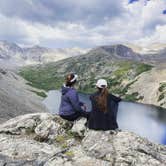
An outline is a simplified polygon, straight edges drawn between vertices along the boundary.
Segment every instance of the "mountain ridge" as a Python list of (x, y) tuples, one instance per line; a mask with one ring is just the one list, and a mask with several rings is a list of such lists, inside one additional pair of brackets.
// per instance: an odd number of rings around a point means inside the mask
[(0, 41), (0, 62), (1, 66), (8, 68), (10, 68), (10, 66), (13, 68), (19, 66), (24, 66), (32, 64), (38, 64), (51, 62), (56, 61), (69, 57), (78, 55), (86, 52), (86, 50), (85, 49), (77, 48), (71, 48), (57, 49), (53, 49), (40, 46), (36, 45), (37, 46), (27, 47), (21, 47), (14, 43), (13, 43), (6, 41)]
[[(42, 65), (35, 67), (36, 66), (30, 68), (32, 69), (24, 68), (20, 71), (21, 76), (22, 76), (30, 82), (30, 85), (43, 89), (48, 90), (55, 89), (59, 89), (63, 83), (65, 75), (70, 72), (74, 72), (78, 74), (80, 79), (79, 83), (77, 86), (78, 90), (82, 92), (91, 93), (95, 91), (95, 83), (99, 78), (103, 78), (107, 80), (109, 85), (109, 90), (114, 94), (126, 99), (130, 101), (137, 101), (148, 104), (157, 104), (155, 105), (166, 107), (166, 91), (164, 88), (161, 93), (160, 89), (161, 86), (165, 86), (164, 78), (166, 78), (166, 62), (166, 58), (165, 54), (147, 55), (142, 55), (135, 52), (130, 48), (120, 44), (118, 45), (102, 46), (95, 48), (91, 50), (85, 54), (74, 57), (69, 58), (55, 62)], [(143, 88), (146, 92), (140, 91), (141, 85), (151, 85), (150, 88)], [(148, 97), (149, 92), (148, 91), (154, 88), (153, 94), (152, 98)], [(153, 79), (147, 79), (144, 77), (150, 77)], [(157, 82), (154, 82), (155, 78), (158, 79)], [(162, 71), (160, 78), (159, 74), (162, 69)], [(158, 73), (158, 77), (156, 77), (157, 72)], [(153, 80), (153, 82), (150, 81)], [(139, 82), (139, 84), (136, 83)]]
[(17, 44), (6, 41), (1, 40), (0, 43), (0, 62), (1, 66), (5, 67), (10, 68), (10, 65), (14, 67), (17, 66), (22, 66), (39, 64), (58, 61), (61, 60), (74, 56), (90, 56), (94, 54), (98, 54), (98, 56), (106, 56), (106, 54), (109, 59), (125, 59), (144, 62), (147, 63), (155, 63), (153, 62), (162, 63), (164, 59), (165, 61), (166, 59), (166, 48), (163, 44), (163, 47), (160, 46), (157, 50), (157, 52), (153, 53), (150, 52), (146, 54), (140, 53), (142, 52), (137, 52), (132, 45), (123, 44), (105, 45), (96, 47), (91, 49), (71, 48), (58, 48), (56, 49), (48, 48), (37, 45), (30, 47), (21, 47)]
[(134, 52), (132, 49), (124, 45), (120, 44), (115, 44), (117, 45), (105, 45), (97, 47), (89, 51), (87, 54), (93, 55), (94, 54), (100, 54), (112, 56), (112, 58), (119, 58), (117, 59), (121, 58), (130, 59), (134, 60), (135, 58), (135, 60), (140, 59), (139, 54)]

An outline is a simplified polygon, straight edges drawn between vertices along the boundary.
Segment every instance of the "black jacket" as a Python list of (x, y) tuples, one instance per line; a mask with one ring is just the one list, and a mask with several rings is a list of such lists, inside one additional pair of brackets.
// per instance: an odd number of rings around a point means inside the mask
[(108, 95), (108, 103), (107, 101), (108, 108), (107, 112), (104, 112), (99, 109), (96, 102), (95, 97), (99, 95), (101, 93), (99, 92), (96, 93), (91, 95), (90, 98), (92, 105), (92, 110), (90, 114), (88, 119), (87, 126), (89, 129), (100, 130), (113, 130), (117, 128), (118, 128), (117, 119), (118, 104), (121, 100), (120, 98), (115, 96), (111, 94)]

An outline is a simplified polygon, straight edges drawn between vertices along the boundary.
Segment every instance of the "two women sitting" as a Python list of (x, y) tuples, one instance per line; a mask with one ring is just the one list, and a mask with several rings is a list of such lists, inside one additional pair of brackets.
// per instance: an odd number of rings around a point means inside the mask
[(91, 95), (90, 98), (92, 106), (92, 109), (89, 113), (86, 109), (86, 108), (85, 104), (79, 101), (78, 93), (74, 87), (74, 86), (77, 81), (77, 75), (73, 74), (70, 74), (66, 76), (66, 81), (62, 88), (62, 94), (61, 103), (59, 111), (59, 115), (64, 119), (71, 121), (73, 121), (81, 117), (83, 117), (87, 118), (87, 122), (86, 125), (89, 129), (100, 130), (114, 130), (118, 129), (117, 118), (118, 104), (121, 100), (120, 98), (115, 96), (110, 93), (109, 92), (107, 86), (107, 81), (103, 79), (99, 79), (96, 84), (97, 92)]

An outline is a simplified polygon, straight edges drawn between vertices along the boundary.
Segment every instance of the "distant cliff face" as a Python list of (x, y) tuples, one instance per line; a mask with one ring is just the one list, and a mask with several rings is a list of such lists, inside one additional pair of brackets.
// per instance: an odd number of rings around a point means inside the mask
[(12, 57), (13, 56), (15, 55), (13, 54), (20, 54), (21, 56), (22, 52), (22, 49), (20, 47), (13, 43), (3, 42), (5, 41), (0, 41), (0, 58), (3, 59), (8, 59)]
[(13, 68), (18, 66), (22, 66), (34, 64), (38, 64), (50, 62), (54, 62), (65, 58), (82, 54), (86, 52), (86, 50), (78, 48), (74, 48), (58, 49), (51, 49), (43, 47), (37, 46), (27, 48), (23, 48), (19, 46), (14, 43), (12, 43), (5, 41), (0, 41), (0, 65), (6, 68)]
[[(151, 52), (149, 47), (149, 52), (145, 53), (147, 54), (141, 52), (141, 51), (136, 52), (131, 48), (121, 44), (117, 44), (119, 45), (113, 45), (101, 46), (91, 50), (86, 54), (90, 56), (96, 55), (95, 56), (103, 55), (103, 56), (108, 58), (108, 60), (110, 59), (129, 60), (142, 62), (147, 63), (152, 63), (156, 64), (160, 63), (164, 61), (166, 62), (166, 47), (161, 47), (160, 49), (156, 49), (154, 53), (154, 51)], [(153, 48), (150, 49), (153, 50)]]
[(140, 137), (133, 133), (123, 131), (119, 132), (101, 131), (87, 130), (84, 125), (85, 121), (86, 120), (82, 119), (73, 124), (64, 120), (57, 116), (46, 113), (37, 113), (35, 114), (29, 114), (17, 117), (6, 122), (0, 126), (0, 161), (1, 165), (15, 165), (56, 166), (62, 166), (66, 165), (81, 166), (108, 166), (112, 165), (117, 166), (128, 166), (132, 165), (139, 166), (147, 165), (152, 166), (162, 166), (166, 165), (166, 146), (155, 144), (150, 142), (146, 139)]
[(140, 57), (138, 53), (136, 53), (130, 48), (126, 46), (120, 44), (118, 45), (104, 46), (98, 47), (95, 49), (89, 52), (89, 54), (105, 54), (109, 55), (110, 58), (114, 58), (118, 59), (116, 58), (123, 59), (129, 59), (136, 60), (140, 59)]
[(46, 110), (46, 108), (42, 104), (41, 99), (43, 99), (39, 97), (34, 93), (31, 91), (38, 91), (25, 84), (27, 83), (21, 77), (10, 71), (5, 70), (1, 68), (0, 69), (0, 123), (1, 123), (7, 120), (16, 116), (28, 113), (41, 112), (45, 112)]

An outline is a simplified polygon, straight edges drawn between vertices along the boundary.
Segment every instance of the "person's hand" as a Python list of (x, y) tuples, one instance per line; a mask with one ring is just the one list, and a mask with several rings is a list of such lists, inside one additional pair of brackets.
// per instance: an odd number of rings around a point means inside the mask
[(87, 106), (84, 104), (80, 107), (85, 111), (87, 110)]

